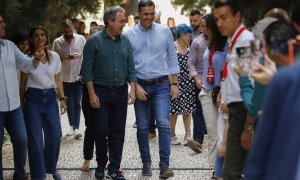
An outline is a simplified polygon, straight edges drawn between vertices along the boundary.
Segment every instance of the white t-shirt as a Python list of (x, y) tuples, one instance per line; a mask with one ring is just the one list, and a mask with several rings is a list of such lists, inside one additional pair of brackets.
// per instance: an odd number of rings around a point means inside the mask
[[(241, 96), (240, 93), (239, 78), (232, 67), (228, 64), (227, 69), (227, 77), (225, 80), (224, 86), (221, 87), (226, 89), (224, 89), (224, 94), (221, 95), (225, 98), (224, 100), (226, 104), (228, 104), (232, 102), (239, 102), (243, 101)], [(249, 41), (254, 40), (254, 36), (253, 33), (247, 30), (244, 30), (237, 39), (237, 40), (232, 49), (231, 55), (236, 55), (236, 47), (238, 47), (242, 46), (245, 42)], [(232, 38), (228, 38), (228, 44), (229, 46), (231, 42), (237, 33), (243, 26), (244, 25), (240, 25), (240, 26), (235, 32)]]
[(61, 61), (59, 56), (56, 52), (52, 51), (50, 51), (50, 57), (49, 62), (44, 63), (46, 64), (40, 63), (39, 64), (36, 69), (33, 70), (25, 73), (28, 73), (27, 85), (27, 89), (29, 87), (43, 89), (56, 88), (55, 75), (60, 72), (61, 66)]

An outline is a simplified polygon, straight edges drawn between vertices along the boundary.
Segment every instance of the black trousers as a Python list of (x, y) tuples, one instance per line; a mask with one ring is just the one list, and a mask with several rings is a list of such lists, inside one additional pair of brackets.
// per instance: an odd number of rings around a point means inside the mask
[(242, 149), (241, 144), (241, 135), (243, 131), (245, 122), (246, 121), (247, 111), (243, 103), (241, 102), (235, 102), (228, 105), (229, 109), (229, 126), (227, 138), (226, 153), (224, 162), (223, 175), (223, 179), (226, 180), (241, 180), (241, 176), (243, 172), (244, 163), (246, 158), (247, 152), (246, 150)]

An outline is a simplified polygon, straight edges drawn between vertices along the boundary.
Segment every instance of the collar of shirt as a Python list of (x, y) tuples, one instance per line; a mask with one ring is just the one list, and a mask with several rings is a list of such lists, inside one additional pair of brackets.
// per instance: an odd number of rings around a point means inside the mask
[(230, 46), (232, 42), (232, 41), (238, 32), (244, 25), (242, 23), (236, 30), (232, 37), (229, 37), (227, 41), (228, 43), (228, 47), (230, 47)]
[(153, 22), (150, 28), (146, 29), (143, 28), (140, 24), (139, 22), (138, 27), (138, 28), (143, 31), (149, 31), (155, 28), (156, 25), (155, 22)]
[[(108, 34), (106, 30), (107, 29), (104, 29), (102, 34), (103, 38), (108, 38), (113, 40)], [(116, 41), (120, 39), (121, 39), (121, 35), (118, 35), (114, 41)]]
[[(65, 42), (67, 42), (63, 34), (62, 36), (62, 40)], [(75, 37), (74, 32), (73, 34), (72, 41), (73, 41)]]

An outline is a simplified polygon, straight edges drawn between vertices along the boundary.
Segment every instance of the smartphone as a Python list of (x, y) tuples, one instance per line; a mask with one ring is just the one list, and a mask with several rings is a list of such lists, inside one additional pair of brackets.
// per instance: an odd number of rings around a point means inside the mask
[(75, 58), (74, 57), (74, 55), (69, 55), (68, 57), (71, 59)]
[(291, 40), (289, 41), (288, 42), (288, 52), (290, 64), (294, 64), (294, 63), (296, 59), (300, 59), (300, 40)]

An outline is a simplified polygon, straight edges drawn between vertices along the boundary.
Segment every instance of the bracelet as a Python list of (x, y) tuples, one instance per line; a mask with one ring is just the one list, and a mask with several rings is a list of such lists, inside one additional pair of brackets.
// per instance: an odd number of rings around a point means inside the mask
[(178, 86), (178, 83), (173, 83), (170, 85)]

